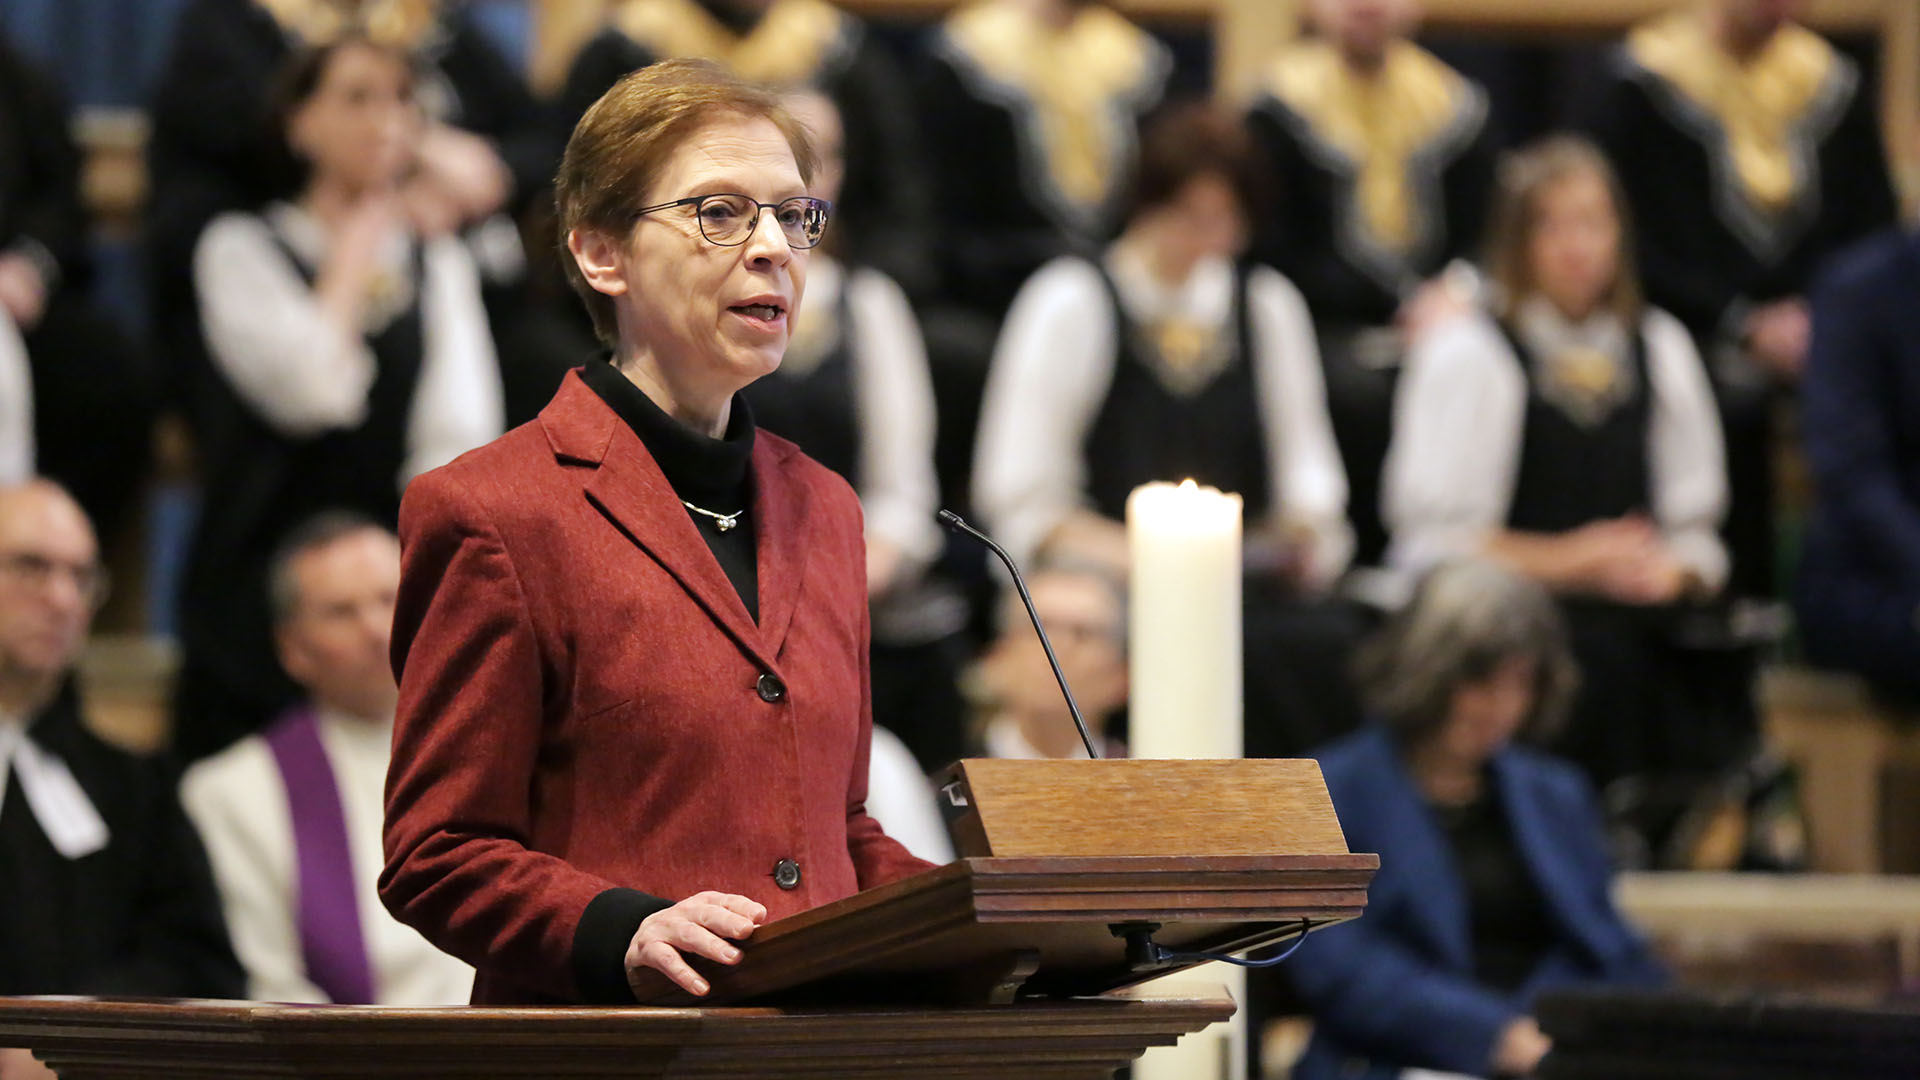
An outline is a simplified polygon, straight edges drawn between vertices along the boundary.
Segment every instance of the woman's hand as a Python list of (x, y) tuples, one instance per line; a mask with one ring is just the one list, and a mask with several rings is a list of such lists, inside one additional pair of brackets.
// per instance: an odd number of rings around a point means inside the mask
[(1492, 1063), (1496, 1075), (1522, 1077), (1531, 1076), (1552, 1047), (1552, 1041), (1539, 1028), (1533, 1017), (1523, 1016), (1511, 1022), (1503, 1030), (1495, 1047)]
[(29, 1051), (24, 1049), (0, 1049), (0, 1080), (57, 1080), (53, 1071), (33, 1057)]
[(703, 996), (709, 991), (709, 984), (683, 959), (682, 950), (728, 965), (739, 963), (741, 951), (727, 940), (742, 941), (749, 937), (768, 916), (764, 906), (743, 896), (707, 890), (645, 918), (630, 944), (625, 961), (630, 986), (642, 970), (655, 969), (692, 995)]

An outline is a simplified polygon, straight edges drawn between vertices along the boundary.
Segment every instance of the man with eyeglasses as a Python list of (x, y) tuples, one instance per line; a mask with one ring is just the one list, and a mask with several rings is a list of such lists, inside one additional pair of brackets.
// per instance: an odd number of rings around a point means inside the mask
[[(0, 489), (0, 994), (95, 994), (191, 997), (239, 997), (244, 989), (202, 846), (174, 796), (170, 773), (159, 762), (110, 747), (84, 727), (71, 673), (107, 587), (94, 531), (79, 505), (57, 484), (36, 480)], [(42, 1075), (22, 1052), (0, 1050), (0, 1078)]]

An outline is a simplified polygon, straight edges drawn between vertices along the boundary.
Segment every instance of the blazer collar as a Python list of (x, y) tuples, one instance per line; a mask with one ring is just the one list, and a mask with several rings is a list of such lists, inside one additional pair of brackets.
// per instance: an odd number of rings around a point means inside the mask
[(636, 434), (573, 372), (569, 372), (555, 397), (539, 416), (555, 458), (594, 468), (583, 489), (586, 498), (644, 552), (660, 564), (762, 668), (774, 669), (796, 608), (812, 546), (808, 533), (811, 488), (790, 462), (798, 448), (786, 440), (760, 433), (755, 443), (750, 470), (753, 481), (760, 619), (757, 625), (658, 466)]
[(1491, 763), (1495, 787), (1503, 803), (1515, 843), (1557, 925), (1572, 938), (1583, 943), (1594, 957), (1606, 956), (1604, 944), (1589, 932), (1605, 924), (1604, 911), (1597, 916), (1583, 887), (1589, 877), (1572, 853), (1581, 846), (1555, 835), (1548, 821), (1566, 826), (1565, 817), (1549, 818), (1536, 791), (1530, 790), (1529, 773), (1519, 755), (1510, 748), (1497, 753)]

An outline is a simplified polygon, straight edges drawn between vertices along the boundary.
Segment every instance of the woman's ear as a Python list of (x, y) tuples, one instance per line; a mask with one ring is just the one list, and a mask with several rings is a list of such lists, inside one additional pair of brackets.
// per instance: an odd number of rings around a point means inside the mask
[(583, 278), (595, 290), (607, 296), (624, 295), (628, 290), (623, 245), (599, 230), (588, 228), (574, 228), (568, 232), (567, 241), (568, 250)]

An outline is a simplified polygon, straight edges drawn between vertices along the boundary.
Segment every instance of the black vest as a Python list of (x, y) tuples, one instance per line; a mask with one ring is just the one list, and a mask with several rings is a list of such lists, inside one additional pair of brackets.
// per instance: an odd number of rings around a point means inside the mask
[(1651, 512), (1651, 471), (1648, 452), (1652, 389), (1644, 334), (1634, 331), (1630, 360), (1636, 379), (1633, 394), (1597, 426), (1585, 428), (1541, 395), (1530, 354), (1504, 322), (1500, 326), (1527, 381), (1528, 392), (1519, 464), (1506, 526), (1514, 531), (1561, 533), (1598, 520)]
[(1092, 260), (1108, 292), (1118, 345), (1111, 384), (1084, 443), (1088, 491), (1095, 508), (1106, 517), (1124, 520), (1126, 499), (1134, 488), (1148, 482), (1188, 479), (1242, 496), (1246, 520), (1259, 520), (1270, 509), (1267, 446), (1252, 365), (1252, 339), (1247, 300), (1249, 270), (1245, 265), (1235, 268), (1230, 361), (1210, 383), (1191, 395), (1176, 394), (1152, 371), (1145, 351), (1154, 348), (1125, 312), (1115, 283), (1100, 262)]

